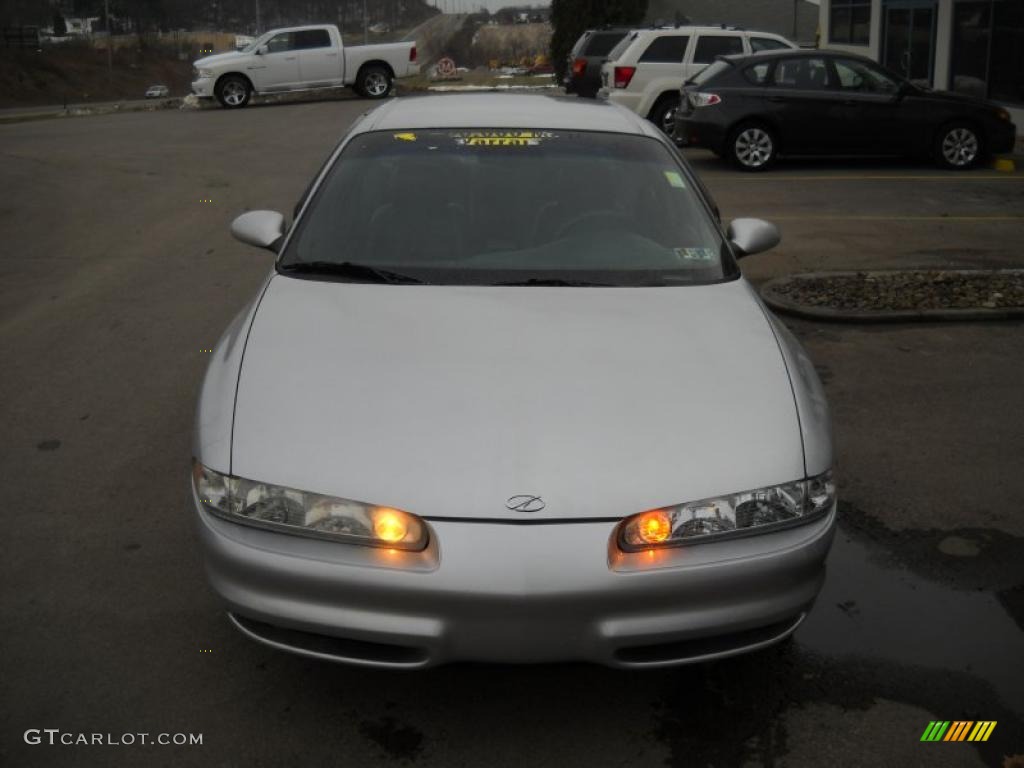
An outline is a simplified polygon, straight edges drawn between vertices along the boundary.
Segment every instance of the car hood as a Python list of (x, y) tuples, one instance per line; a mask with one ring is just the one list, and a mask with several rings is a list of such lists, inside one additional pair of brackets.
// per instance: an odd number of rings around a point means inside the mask
[[(277, 276), (270, 281), (251, 326), (239, 379), (232, 444), (232, 475), (404, 509), (426, 516), (507, 519), (616, 518), (655, 507), (802, 478), (802, 444), (791, 385), (776, 338), (752, 289), (743, 279), (710, 286), (640, 288), (401, 286), (314, 281)], [(506, 500), (517, 495), (541, 496), (546, 507), (531, 514), (509, 511)]]
[(944, 90), (935, 90), (928, 88), (917, 87), (914, 95), (918, 98), (923, 98), (931, 100), (962, 105), (969, 105), (974, 107), (991, 109), (993, 111), (999, 109), (999, 105), (980, 97)]
[(247, 54), (237, 51), (211, 55), (195, 61), (194, 65), (197, 69), (214, 67), (242, 59), (249, 58), (251, 54)]

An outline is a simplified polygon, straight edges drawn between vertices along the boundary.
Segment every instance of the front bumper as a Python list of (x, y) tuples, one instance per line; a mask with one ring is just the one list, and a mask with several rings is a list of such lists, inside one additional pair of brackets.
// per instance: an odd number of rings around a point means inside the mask
[(808, 524), (768, 534), (651, 553), (624, 554), (611, 543), (616, 523), (520, 524), (430, 521), (431, 543), (423, 553), (407, 553), (281, 534), (225, 521), (201, 509), (193, 492), (210, 582), (243, 632), (275, 647), (313, 657), (378, 667), (423, 667), (449, 661), (526, 662), (586, 660), (619, 667), (665, 666), (733, 655), (777, 642), (795, 630), (823, 584), (825, 561), (834, 530), (836, 510)]
[(214, 79), (203, 77), (193, 81), (191, 85), (192, 93), (201, 98), (212, 98), (214, 95)]
[(1008, 154), (1013, 152), (1015, 147), (1017, 132), (1017, 128), (1014, 123), (1007, 121), (999, 121), (989, 130), (989, 139), (990, 145), (988, 149), (991, 154)]

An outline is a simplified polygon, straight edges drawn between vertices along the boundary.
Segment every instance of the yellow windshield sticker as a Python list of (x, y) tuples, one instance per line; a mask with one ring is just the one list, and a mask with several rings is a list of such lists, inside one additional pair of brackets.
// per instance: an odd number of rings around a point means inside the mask
[(676, 188), (685, 189), (686, 186), (684, 181), (679, 173), (675, 171), (663, 171), (664, 175), (670, 185)]
[(715, 249), (703, 247), (699, 248), (675, 248), (674, 251), (679, 259), (687, 261), (715, 261), (717, 257)]
[(398, 140), (410, 142), (415, 142), (417, 138), (415, 133), (409, 132), (403, 132), (394, 134), (394, 139)]
[(454, 139), (457, 144), (465, 146), (480, 147), (538, 146), (546, 139), (553, 137), (553, 133), (522, 130), (520, 131), (481, 131), (454, 135)]

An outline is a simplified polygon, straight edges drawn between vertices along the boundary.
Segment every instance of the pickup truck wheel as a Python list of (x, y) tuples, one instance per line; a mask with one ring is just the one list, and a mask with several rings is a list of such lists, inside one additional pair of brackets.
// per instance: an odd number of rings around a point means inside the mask
[(251, 86), (245, 78), (237, 75), (228, 75), (219, 80), (215, 89), (216, 96), (221, 105), (226, 108), (240, 108), (247, 105), (251, 96)]
[(392, 89), (393, 83), (390, 71), (381, 66), (369, 66), (360, 71), (356, 84), (357, 90), (368, 99), (379, 99), (388, 96)]

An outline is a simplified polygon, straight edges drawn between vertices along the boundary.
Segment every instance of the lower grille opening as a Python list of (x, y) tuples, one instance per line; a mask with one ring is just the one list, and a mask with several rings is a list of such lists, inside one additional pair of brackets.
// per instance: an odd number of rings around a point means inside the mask
[(419, 665), (429, 660), (427, 651), (421, 648), (343, 638), (276, 626), (236, 614), (230, 614), (234, 622), (241, 628), (261, 640), (301, 652), (309, 652), (345, 660), (397, 665)]
[(796, 617), (761, 627), (721, 635), (656, 644), (621, 648), (615, 651), (614, 656), (618, 661), (637, 664), (679, 661), (737, 651), (781, 638), (794, 629), (806, 615), (802, 613)]

